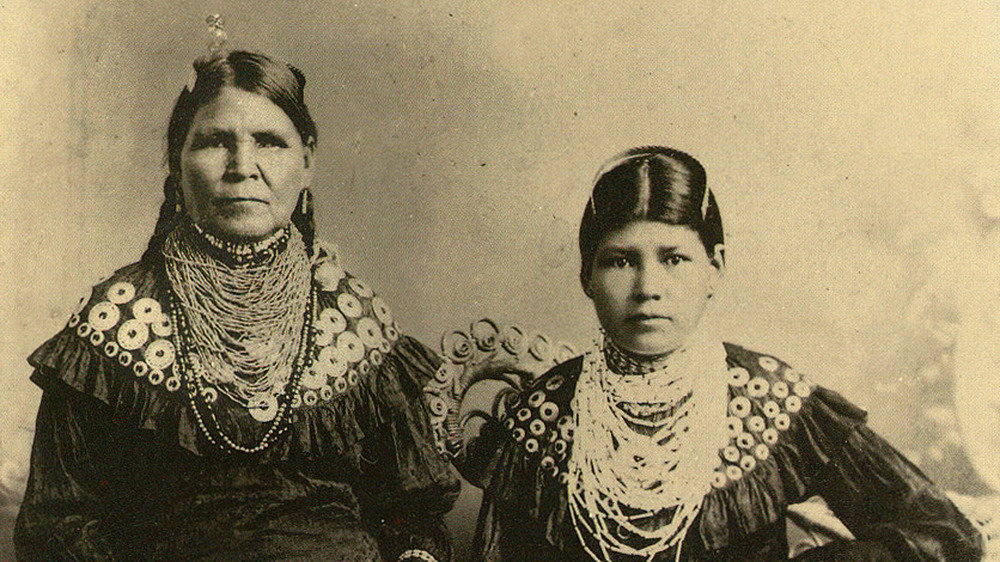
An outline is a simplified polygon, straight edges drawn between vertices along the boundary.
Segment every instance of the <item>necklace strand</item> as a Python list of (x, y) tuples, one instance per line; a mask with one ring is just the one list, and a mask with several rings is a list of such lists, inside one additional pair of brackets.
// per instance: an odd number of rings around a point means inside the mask
[[(640, 376), (617, 374), (608, 368), (604, 346), (599, 343), (586, 355), (576, 393), (576, 428), (568, 484), (569, 507), (575, 530), (585, 550), (596, 560), (611, 560), (614, 555), (635, 559), (651, 560), (660, 553), (676, 547), (678, 558), (683, 539), (700, 510), (704, 496), (710, 488), (711, 467), (696, 458), (692, 449), (702, 432), (692, 431), (692, 424), (704, 414), (690, 379), (664, 369)], [(656, 417), (634, 416), (620, 406), (627, 404), (648, 406), (658, 412)], [(600, 552), (593, 551), (593, 541)]]
[(221, 239), (206, 231), (196, 223), (192, 221), (190, 225), (197, 234), (214, 249), (214, 253), (218, 254), (226, 261), (239, 266), (243, 266), (268, 260), (276, 253), (282, 251), (289, 238), (290, 227), (283, 228), (266, 238), (257, 242), (243, 243), (233, 242)]

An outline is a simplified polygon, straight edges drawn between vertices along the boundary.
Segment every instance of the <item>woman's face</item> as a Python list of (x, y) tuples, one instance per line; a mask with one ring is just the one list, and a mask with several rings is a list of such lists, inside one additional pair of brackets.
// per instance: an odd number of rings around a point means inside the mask
[(597, 248), (588, 291), (600, 322), (608, 336), (620, 347), (637, 354), (654, 355), (667, 353), (679, 348), (699, 322), (709, 299), (722, 273), (721, 254), (710, 258), (696, 232), (689, 227), (650, 221), (634, 221), (606, 235)]
[(311, 148), (305, 146), (293, 123), (283, 110), (263, 96), (232, 87), (224, 87), (213, 100), (199, 108), (193, 120), (181, 153), (181, 184), (186, 212), (195, 223), (216, 235), (226, 238), (250, 241), (264, 238), (288, 224), (302, 189), (308, 187), (311, 180)]

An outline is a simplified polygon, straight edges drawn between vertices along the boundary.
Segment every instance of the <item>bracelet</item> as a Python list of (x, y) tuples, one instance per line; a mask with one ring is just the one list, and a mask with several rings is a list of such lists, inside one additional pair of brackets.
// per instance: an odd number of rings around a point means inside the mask
[(417, 549), (411, 549), (403, 552), (398, 558), (398, 562), (404, 562), (408, 560), (418, 560), (426, 562), (438, 562), (437, 558), (425, 550)]

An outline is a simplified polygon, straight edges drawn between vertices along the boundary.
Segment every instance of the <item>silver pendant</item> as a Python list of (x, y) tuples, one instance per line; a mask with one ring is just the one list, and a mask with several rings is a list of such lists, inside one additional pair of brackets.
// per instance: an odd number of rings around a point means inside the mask
[(259, 422), (267, 422), (271, 421), (277, 416), (278, 406), (277, 398), (272, 395), (256, 396), (248, 405), (248, 410), (251, 416)]

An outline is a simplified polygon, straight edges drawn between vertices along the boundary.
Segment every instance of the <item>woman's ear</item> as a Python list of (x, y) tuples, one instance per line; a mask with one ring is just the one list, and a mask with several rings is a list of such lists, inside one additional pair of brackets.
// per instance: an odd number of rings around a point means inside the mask
[(303, 147), (303, 159), (304, 181), (303, 186), (307, 188), (311, 186), (313, 176), (314, 144), (308, 144)]
[(716, 244), (713, 250), (712, 256), (710, 256), (710, 263), (721, 273), (723, 273), (725, 269), (725, 248), (723, 244)]
[(725, 262), (724, 253), (725, 249), (723, 244), (717, 244), (714, 248), (713, 254), (710, 258), (710, 263), (715, 269), (709, 282), (708, 289), (708, 298), (714, 296), (725, 274)]

